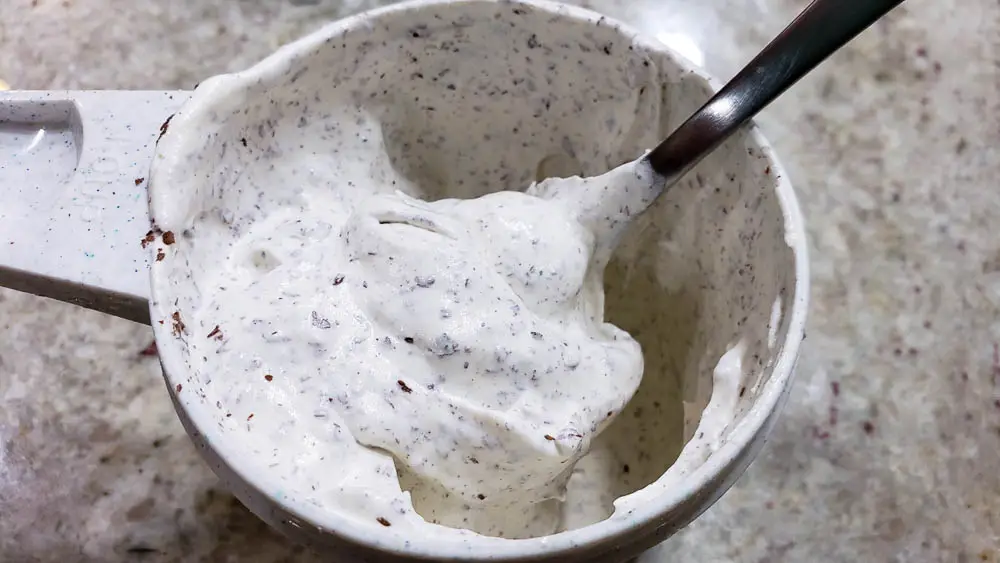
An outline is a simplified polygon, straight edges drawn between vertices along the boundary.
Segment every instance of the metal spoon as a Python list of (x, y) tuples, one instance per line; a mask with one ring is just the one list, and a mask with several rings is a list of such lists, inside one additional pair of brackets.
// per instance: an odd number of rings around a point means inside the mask
[(560, 198), (577, 211), (578, 218), (590, 227), (596, 235), (596, 259), (598, 264), (606, 264), (633, 218), (641, 214), (686, 173), (764, 108), (817, 65), (904, 0), (815, 0), (715, 95), (655, 148), (644, 156), (601, 175), (583, 179), (549, 178), (532, 191), (545, 198)]
[(815, 0), (713, 97), (653, 150), (644, 157), (664, 182), (657, 182), (661, 192), (674, 183), (731, 135), (806, 74), (862, 31), (900, 4), (904, 0)]

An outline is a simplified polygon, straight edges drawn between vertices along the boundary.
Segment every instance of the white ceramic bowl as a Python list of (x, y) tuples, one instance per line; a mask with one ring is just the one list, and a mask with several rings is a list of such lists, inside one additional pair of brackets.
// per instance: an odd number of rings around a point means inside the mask
[[(416, 0), (341, 20), (285, 47), (247, 71), (208, 79), (174, 118), (159, 143), (150, 176), (150, 211), (154, 223), (172, 225), (179, 235), (167, 258), (153, 262), (151, 314), (167, 385), (184, 426), (220, 479), (250, 510), (283, 533), (343, 561), (624, 561), (661, 542), (698, 516), (730, 487), (760, 450), (788, 392), (803, 330), (809, 296), (805, 232), (795, 196), (768, 144), (754, 127), (730, 140), (677, 185), (632, 228), (607, 271), (607, 317), (641, 341), (647, 366), (643, 384), (628, 410), (596, 446), (633, 465), (624, 471), (613, 515), (605, 520), (543, 538), (513, 540), (481, 537), (444, 540), (355, 520), (293, 494), (274, 495), (266, 468), (229, 435), (209, 386), (190, 370), (186, 340), (175, 333), (173, 315), (191, 319), (200, 301), (194, 287), (211, 265), (198, 260), (221, 260), (225, 249), (194, 255), (183, 232), (234, 202), (226, 199), (251, 183), (267, 188), (269, 168), (323, 164), (287, 148), (269, 153), (266, 138), (257, 139), (253, 166), (236, 143), (266, 121), (270, 128), (295, 127), (297, 102), (339, 89), (356, 100), (377, 100), (388, 123), (382, 133), (394, 144), (393, 163), (436, 191), (420, 195), (472, 197), (489, 190), (522, 188), (538, 176), (542, 155), (550, 172), (596, 174), (641, 155), (709, 97), (713, 80), (669, 49), (593, 12), (536, 0)], [(406, 97), (405, 86), (392, 76), (447, 72), (434, 101), (460, 119), (437, 121), (432, 111)], [(462, 183), (464, 152), (487, 149), (501, 170), (488, 184)], [(722, 355), (738, 344), (744, 373), (733, 389), (713, 389), (713, 370)], [(732, 423), (713, 428), (699, 427), (700, 413), (713, 397), (737, 412)], [(511, 104), (535, 104), (541, 117), (512, 132), (502, 124)], [(453, 127), (467, 119), (497, 119), (496, 133), (489, 140), (467, 137), (474, 128)], [(425, 178), (430, 161), (454, 163), (446, 177)], [(430, 148), (402, 144), (428, 134), (444, 139)], [(428, 55), (417, 63), (399, 53), (430, 53), (443, 47), (451, 54)], [(268, 211), (229, 218), (247, 225)], [(644, 95), (660, 102), (636, 112)], [(456, 87), (468, 90), (462, 98), (449, 97)], [(614, 124), (604, 117), (610, 114), (628, 117)], [(489, 81), (478, 95), (469, 85)], [(488, 39), (499, 39), (500, 48), (488, 48)], [(575, 64), (580, 73), (560, 72)], [(179, 208), (174, 199), (189, 193)]]

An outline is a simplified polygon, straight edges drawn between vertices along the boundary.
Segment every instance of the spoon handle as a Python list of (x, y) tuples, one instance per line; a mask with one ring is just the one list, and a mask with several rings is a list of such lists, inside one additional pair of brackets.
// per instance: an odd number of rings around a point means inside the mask
[(689, 170), (746, 122), (822, 61), (904, 0), (815, 0), (710, 100), (646, 156), (654, 171), (667, 180), (664, 186), (668, 186)]

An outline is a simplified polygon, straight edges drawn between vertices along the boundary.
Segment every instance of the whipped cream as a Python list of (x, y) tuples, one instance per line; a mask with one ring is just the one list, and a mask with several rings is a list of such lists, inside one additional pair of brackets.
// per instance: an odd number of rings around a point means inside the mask
[(375, 515), (379, 503), (411, 510), (401, 485), (411, 494), (419, 513), (430, 521), (502, 537), (538, 536), (558, 530), (565, 487), (577, 461), (632, 397), (641, 380), (643, 361), (639, 345), (626, 333), (604, 321), (603, 270), (629, 215), (648, 204), (650, 171), (641, 163), (630, 163), (599, 178), (547, 180), (522, 193), (503, 191), (468, 200), (423, 201), (358, 179), (358, 189), (370, 193), (338, 208), (273, 213), (239, 238), (206, 293), (198, 324), (220, 328), (191, 340), (199, 371), (213, 374), (213, 383), (250, 425), (264, 425), (273, 430), (275, 464), (287, 466), (288, 478), (307, 479), (341, 505), (363, 503)]

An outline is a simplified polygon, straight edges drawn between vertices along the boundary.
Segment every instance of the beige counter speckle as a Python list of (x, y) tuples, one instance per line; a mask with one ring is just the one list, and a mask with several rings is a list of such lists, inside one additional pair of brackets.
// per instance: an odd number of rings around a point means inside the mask
[[(893, 16), (868, 32), (776, 103), (761, 120), (797, 186), (810, 227), (814, 280), (813, 309), (795, 390), (766, 450), (735, 488), (693, 525), (649, 557), (672, 555), (670, 561), (970, 561), (1000, 561), (1000, 174), (1000, 6), (993, 0), (967, 0), (959, 11), (927, 0), (911, 0)], [(150, 330), (72, 307), (0, 290), (0, 561), (297, 561), (314, 559), (277, 537), (221, 490), (186, 438), (167, 399), (154, 357), (140, 354), (150, 341)], [(15, 88), (189, 88), (211, 73), (242, 68), (319, 23), (377, 4), (373, 1), (189, 0), (4, 0), (0, 5), (0, 77)], [(593, 0), (584, 4), (630, 21), (687, 49), (720, 76), (728, 76), (806, 3), (801, 0), (715, 1)]]

